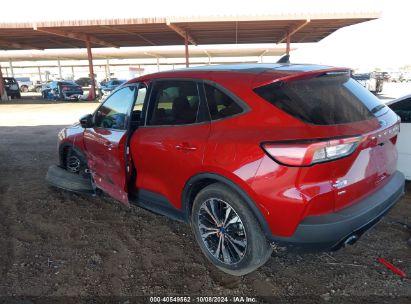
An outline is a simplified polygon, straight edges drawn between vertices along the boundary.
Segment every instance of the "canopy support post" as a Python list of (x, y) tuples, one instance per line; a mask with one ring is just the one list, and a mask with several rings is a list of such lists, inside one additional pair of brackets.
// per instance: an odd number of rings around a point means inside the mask
[(3, 101), (7, 101), (8, 99), (4, 84), (3, 73), (2, 75), (1, 64), (0, 67), (0, 100)]
[(91, 87), (88, 96), (88, 100), (95, 100), (96, 96), (95, 78), (94, 75), (93, 59), (92, 55), (90, 39), (88, 38), (87, 37), (86, 44), (87, 52), (89, 68), (90, 79), (91, 81)]
[(40, 66), (37, 67), (39, 78), (40, 83), (42, 83), (42, 79), (41, 70)]
[(288, 34), (286, 40), (286, 54), (289, 55), (290, 51), (291, 35)]
[(59, 58), (58, 57), (57, 61), (59, 73), (59, 80), (63, 80), (62, 74), (61, 63)]
[(14, 72), (13, 68), (12, 61), (13, 60), (9, 59), (9, 65), (10, 69), (11, 77), (14, 77)]
[(189, 56), (188, 41), (188, 35), (189, 34), (185, 33), (185, 53), (186, 67), (189, 67)]

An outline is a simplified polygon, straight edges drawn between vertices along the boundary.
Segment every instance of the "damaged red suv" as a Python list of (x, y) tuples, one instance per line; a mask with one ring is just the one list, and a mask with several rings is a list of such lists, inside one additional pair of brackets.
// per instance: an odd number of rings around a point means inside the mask
[(49, 167), (47, 178), (52, 185), (74, 191), (93, 193), (96, 189), (100, 189), (125, 204), (134, 204), (171, 218), (190, 223), (199, 246), (207, 258), (221, 270), (234, 275), (246, 274), (264, 264), (271, 255), (273, 245), (325, 250), (334, 249), (355, 242), (361, 234), (388, 212), (404, 193), (404, 176), (396, 170), (397, 154), (395, 145), (399, 128), (399, 117), (351, 77), (349, 70), (315, 65), (280, 64), (208, 66), (153, 74), (134, 79), (112, 93), (94, 113), (83, 117), (80, 122), (64, 129), (59, 134), (60, 165)]

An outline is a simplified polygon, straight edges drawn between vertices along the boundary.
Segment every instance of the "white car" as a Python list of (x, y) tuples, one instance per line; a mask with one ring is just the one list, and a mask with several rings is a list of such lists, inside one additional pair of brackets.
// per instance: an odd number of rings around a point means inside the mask
[(411, 94), (392, 101), (387, 104), (395, 113), (401, 117), (400, 133), (397, 141), (398, 157), (398, 170), (402, 172), (405, 176), (407, 180), (411, 180)]
[(363, 86), (371, 92), (375, 94), (379, 93), (382, 91), (383, 85), (383, 81), (378, 79), (378, 78), (375, 72), (370, 73), (352, 74), (352, 78), (356, 80)]

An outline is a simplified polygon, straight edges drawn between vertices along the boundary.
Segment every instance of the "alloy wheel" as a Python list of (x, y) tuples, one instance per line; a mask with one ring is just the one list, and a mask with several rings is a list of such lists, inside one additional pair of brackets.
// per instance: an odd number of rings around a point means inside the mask
[(202, 240), (205, 246), (212, 255), (222, 263), (232, 265), (240, 262), (245, 255), (247, 248), (247, 238), (245, 229), (242, 220), (234, 209), (226, 202), (217, 198), (210, 198), (202, 203), (198, 213), (198, 226)]

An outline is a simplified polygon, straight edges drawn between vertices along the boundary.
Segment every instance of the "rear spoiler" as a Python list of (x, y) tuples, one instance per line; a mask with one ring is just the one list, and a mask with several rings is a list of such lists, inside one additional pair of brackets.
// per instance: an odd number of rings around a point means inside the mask
[(277, 82), (286, 82), (298, 80), (301, 80), (323, 76), (331, 76), (344, 75), (351, 76), (351, 71), (347, 68), (329, 68), (327, 69), (316, 70), (310, 71), (306, 71), (286, 73), (282, 74), (281, 72), (286, 72), (284, 71), (279, 71), (273, 70), (267, 71), (259, 75), (254, 81), (252, 88), (254, 89), (271, 84)]

